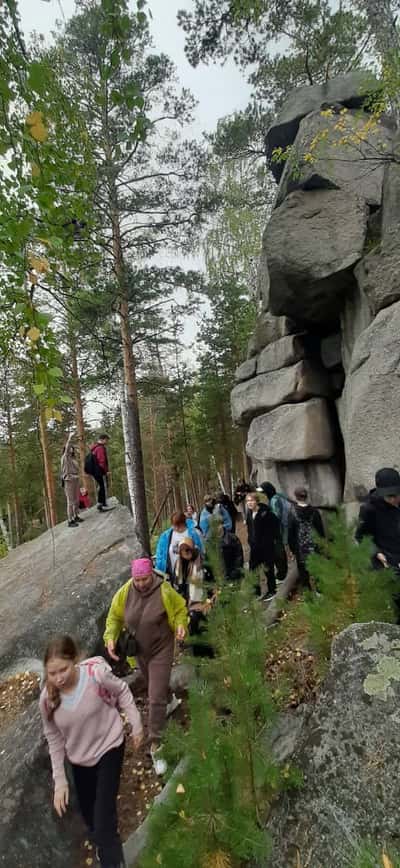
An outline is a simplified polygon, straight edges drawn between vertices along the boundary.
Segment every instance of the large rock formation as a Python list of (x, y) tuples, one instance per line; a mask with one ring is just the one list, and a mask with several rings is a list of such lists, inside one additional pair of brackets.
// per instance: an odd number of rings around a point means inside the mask
[(394, 625), (370, 623), (351, 626), (337, 637), (333, 644), (330, 672), (320, 692), (315, 706), (299, 720), (295, 719), (294, 738), (284, 737), (292, 731), (291, 721), (284, 723), (274, 745), (278, 757), (280, 746), (285, 761), (289, 761), (303, 774), (302, 786), (283, 795), (273, 809), (268, 820), (268, 829), (273, 841), (272, 854), (260, 864), (264, 868), (293, 868), (307, 864), (312, 868), (345, 868), (356, 863), (360, 847), (370, 839), (382, 847), (398, 846), (398, 780), (400, 769), (398, 746), (400, 689), (400, 628)]
[[(257, 291), (260, 312), (256, 331), (250, 342), (247, 361), (237, 370), (237, 383), (232, 392), (233, 420), (249, 429), (247, 449), (255, 482), (268, 479), (292, 496), (294, 485), (306, 484), (315, 503), (329, 508), (341, 500), (344, 490), (346, 502), (360, 499), (372, 485), (377, 467), (399, 464), (396, 432), (400, 423), (400, 352), (397, 348), (400, 322), (400, 140), (390, 119), (371, 114), (368, 96), (379, 88), (378, 83), (360, 71), (320, 85), (296, 89), (288, 98), (267, 135), (267, 156), (280, 189), (262, 240)], [(289, 149), (289, 158), (277, 163), (275, 148)]]
[[(0, 608), (2, 613), (0, 641), (1, 677), (8, 673), (37, 667), (37, 658), (41, 658), (49, 637), (57, 632), (71, 632), (80, 639), (84, 651), (91, 653), (99, 650), (104, 619), (114, 592), (130, 575), (130, 559), (141, 553), (130, 512), (115, 502), (115, 510), (100, 515), (95, 508), (85, 513), (84, 523), (73, 530), (64, 523), (34, 540), (19, 547), (0, 562)], [(83, 829), (75, 814), (70, 811), (62, 821), (58, 820), (51, 806), (52, 783), (48, 753), (44, 745), (37, 700), (0, 732), (0, 777), (2, 784), (2, 809), (0, 817), (0, 865), (9, 868), (68, 868), (78, 862), (77, 851)]]

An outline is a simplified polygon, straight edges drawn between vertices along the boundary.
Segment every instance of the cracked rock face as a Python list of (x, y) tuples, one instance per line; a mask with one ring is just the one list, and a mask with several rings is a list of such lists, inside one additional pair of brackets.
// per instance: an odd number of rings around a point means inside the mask
[(69, 528), (65, 522), (35, 539), (16, 548), (0, 564), (0, 610), (2, 614), (2, 627), (0, 635), (1, 668), (5, 669), (23, 657), (41, 657), (50, 635), (59, 632), (70, 632), (80, 637), (83, 646), (92, 650), (99, 638), (99, 623), (108, 609), (113, 593), (130, 575), (130, 560), (141, 553), (135, 533), (132, 518), (127, 508), (118, 504), (108, 513), (99, 513), (94, 507), (82, 514), (84, 521), (78, 528)]
[(282, 796), (273, 810), (267, 826), (274, 843), (271, 857), (261, 864), (270, 868), (297, 868), (299, 853), (302, 863), (318, 868), (347, 868), (355, 861), (358, 844), (371, 838), (379, 843), (389, 845), (398, 841), (398, 781), (400, 766), (398, 746), (400, 726), (400, 628), (394, 625), (371, 623), (351, 626), (334, 640), (330, 671), (314, 708), (304, 722), (290, 761), (304, 774), (304, 785), (297, 790)]

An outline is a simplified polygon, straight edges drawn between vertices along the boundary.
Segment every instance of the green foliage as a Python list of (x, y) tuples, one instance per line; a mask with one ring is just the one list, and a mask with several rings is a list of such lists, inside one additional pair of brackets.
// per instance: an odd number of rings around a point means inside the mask
[(268, 853), (268, 840), (262, 825), (270, 802), (280, 790), (299, 784), (298, 776), (287, 767), (281, 768), (273, 762), (267, 748), (268, 733), (274, 721), (275, 712), (272, 697), (264, 678), (266, 637), (261, 608), (255, 598), (251, 576), (240, 586), (226, 586), (217, 572), (218, 600), (210, 615), (207, 639), (215, 647), (215, 659), (200, 662), (197, 680), (189, 689), (190, 728), (184, 736), (174, 727), (170, 728), (165, 754), (174, 763), (184, 756), (184, 765), (180, 778), (175, 778), (170, 798), (160, 806), (154, 808), (150, 816), (150, 843), (140, 863), (142, 868), (152, 868), (158, 864), (170, 868), (175, 868), (178, 859), (181, 868), (206, 868), (214, 866), (233, 866)]
[(319, 553), (315, 552), (308, 558), (307, 566), (316, 583), (319, 595), (311, 594), (304, 605), (310, 628), (311, 643), (324, 659), (328, 659), (333, 636), (352, 623), (366, 622), (372, 620), (394, 622), (393, 595), (396, 581), (391, 570), (374, 571), (371, 566), (371, 544), (367, 538), (359, 546), (354, 543), (353, 530), (347, 526), (344, 516), (340, 514), (331, 518), (326, 539), (318, 541)]
[(350, 868), (400, 868), (400, 853), (391, 847), (377, 847), (375, 844), (366, 842), (357, 847), (357, 852), (351, 864)]

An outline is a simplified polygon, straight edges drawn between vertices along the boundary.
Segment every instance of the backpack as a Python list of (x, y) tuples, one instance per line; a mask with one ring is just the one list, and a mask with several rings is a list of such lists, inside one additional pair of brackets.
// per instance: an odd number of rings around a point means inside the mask
[(99, 470), (99, 466), (96, 458), (92, 451), (90, 451), (85, 458), (84, 466), (84, 470), (87, 475), (95, 476), (98, 475)]
[(282, 529), (287, 535), (289, 516), (291, 505), (289, 501), (284, 495), (277, 493), (272, 499), (271, 503), (271, 507), (274, 513), (279, 520), (281, 524)]
[(311, 513), (309, 518), (302, 517), (297, 519), (298, 556), (301, 563), (305, 563), (308, 556), (315, 551), (315, 544), (313, 536), (314, 529), (313, 524), (313, 514)]
[(88, 676), (94, 684), (98, 695), (108, 706), (115, 707), (117, 704), (117, 697), (110, 693), (100, 682), (97, 675), (98, 670), (100, 669), (104, 672), (112, 672), (111, 666), (101, 657), (97, 656), (97, 657), (90, 658), (81, 662), (81, 666), (85, 666), (87, 668)]

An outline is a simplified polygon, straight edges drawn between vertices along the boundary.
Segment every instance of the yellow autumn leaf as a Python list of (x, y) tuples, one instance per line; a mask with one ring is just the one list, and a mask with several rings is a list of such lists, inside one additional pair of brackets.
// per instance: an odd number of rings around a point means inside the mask
[(40, 168), (37, 163), (33, 163), (35, 162), (31, 163), (31, 173), (33, 178), (36, 178), (40, 176), (41, 172)]
[(36, 141), (41, 142), (45, 142), (48, 137), (48, 129), (41, 123), (30, 127), (29, 131), (32, 138)]
[(63, 417), (61, 412), (58, 410), (54, 410), (53, 413), (53, 417), (56, 421), (61, 422), (62, 422)]
[(28, 331), (26, 336), (33, 342), (36, 342), (39, 338), (41, 333), (39, 329), (35, 326), (32, 326)]
[(37, 241), (38, 241), (47, 246), (49, 246), (51, 242), (50, 241), (48, 238), (41, 237), (37, 237)]
[(394, 868), (393, 864), (392, 862), (384, 851), (382, 853), (382, 860), (383, 868)]
[(185, 789), (182, 783), (179, 783), (176, 789), (176, 793), (179, 794), (183, 794), (185, 793)]
[(232, 868), (232, 862), (229, 855), (221, 850), (219, 850), (209, 854), (203, 859), (203, 868)]
[(162, 858), (161, 853), (159, 853), (156, 858), (156, 863), (160, 865), (162, 864)]
[(33, 254), (31, 254), (28, 256), (30, 267), (40, 274), (48, 272), (50, 269), (50, 265), (47, 259), (44, 257), (37, 256)]
[(46, 407), (45, 410), (45, 416), (46, 422), (48, 422), (52, 420), (53, 416), (53, 409), (49, 407)]
[(27, 116), (26, 120), (26, 124), (29, 126), (35, 126), (35, 125), (43, 123), (43, 113), (40, 111), (33, 111)]
[(26, 327), (22, 325), (19, 329), (19, 334), (21, 338), (25, 338)]

